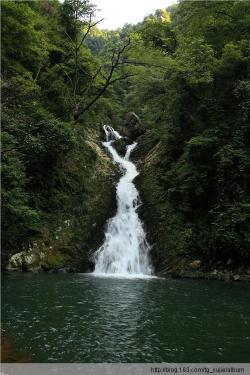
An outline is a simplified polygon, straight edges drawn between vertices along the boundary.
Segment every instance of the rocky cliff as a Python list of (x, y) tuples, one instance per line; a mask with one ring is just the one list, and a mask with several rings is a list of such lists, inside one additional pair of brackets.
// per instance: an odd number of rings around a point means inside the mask
[[(66, 272), (70, 271), (74, 272), (78, 271), (85, 272), (89, 270), (94, 266), (91, 263), (91, 253), (94, 252), (101, 243), (104, 237), (105, 224), (108, 218), (112, 216), (116, 205), (115, 196), (115, 188), (116, 172), (113, 164), (102, 148), (100, 131), (86, 128), (84, 132), (83, 143), (83, 148), (79, 154), (78, 161), (68, 158), (64, 166), (64, 173), (72, 179), (69, 184), (72, 190), (69, 193), (68, 202), (65, 196), (64, 200), (66, 215), (62, 220), (58, 219), (58, 224), (50, 227), (44, 228), (42, 236), (29, 245), (29, 249), (22, 249), (11, 257), (6, 269), (11, 270), (18, 270), (38, 272), (42, 271), (53, 272), (57, 271)], [(76, 188), (72, 188), (74, 179)]]

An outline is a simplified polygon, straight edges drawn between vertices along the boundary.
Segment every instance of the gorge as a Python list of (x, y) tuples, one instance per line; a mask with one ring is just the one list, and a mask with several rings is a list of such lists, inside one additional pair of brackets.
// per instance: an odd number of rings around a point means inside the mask
[(245, 362), (249, 359), (250, 203), (250, 108), (249, 57), (250, 1), (180, 1), (176, 4), (147, 15), (138, 24), (127, 24), (116, 30), (101, 30), (97, 7), (89, 0), (41, 0), (25, 1), (6, 0), (1, 2), (2, 21), (2, 137), (2, 316), (4, 335), (10, 355), (5, 361), (78, 362)]
[[(143, 202), (136, 211), (144, 225), (151, 248), (150, 257), (154, 272), (161, 276), (218, 278), (224, 280), (248, 280), (250, 263), (249, 252), (250, 215), (249, 208), (249, 78), (248, 29), (249, 2), (207, 2), (205, 7), (194, 1), (183, 2), (145, 17), (140, 24), (124, 26), (121, 30), (101, 31), (93, 20), (97, 10), (88, 0), (67, 0), (63, 3), (53, 1), (18, 2), (4, 1), (2, 8), (5, 28), (3, 32), (2, 118), (3, 162), (3, 186), (2, 268), (38, 272), (89, 272), (93, 270), (92, 254), (105, 242), (105, 222), (114, 223), (116, 208), (116, 186), (119, 172), (102, 144), (102, 124), (111, 124), (123, 138), (114, 141), (118, 154), (124, 156), (128, 144), (138, 143), (130, 155), (139, 172), (133, 183)], [(148, 244), (142, 239), (133, 239), (147, 252)], [(132, 188), (131, 195), (136, 195)]]

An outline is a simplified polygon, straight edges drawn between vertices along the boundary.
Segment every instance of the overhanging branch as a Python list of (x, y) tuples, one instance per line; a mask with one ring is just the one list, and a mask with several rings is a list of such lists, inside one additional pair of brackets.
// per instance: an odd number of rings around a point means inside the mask
[(163, 69), (165, 69), (167, 68), (161, 65), (154, 64), (148, 63), (138, 61), (126, 60), (122, 60), (124, 61), (120, 61), (118, 65), (137, 65), (142, 66), (155, 67)]
[(101, 19), (93, 23), (92, 22), (92, 14), (93, 16), (92, 12), (89, 16), (89, 20), (88, 22), (87, 29), (82, 38), (81, 37), (81, 42), (78, 44), (77, 49), (78, 51), (89, 33), (91, 29), (104, 20), (102, 19)]
[(132, 77), (136, 76), (136, 74), (129, 74), (127, 75), (123, 75), (125, 76), (118, 77), (110, 81), (110, 85), (118, 81), (124, 80)]
[[(90, 109), (98, 100), (104, 93), (110, 85), (119, 80), (128, 78), (128, 74), (127, 76), (119, 77), (115, 79), (111, 80), (115, 70), (119, 65), (120, 60), (122, 55), (127, 47), (128, 47), (130, 43), (130, 39), (128, 39), (124, 45), (119, 49), (121, 50), (114, 49), (112, 54), (111, 61), (110, 71), (105, 79), (105, 82), (103, 86), (94, 98), (83, 108), (78, 112), (78, 116), (83, 113)], [(101, 72), (101, 68), (100, 71), (94, 76), (96, 76)]]

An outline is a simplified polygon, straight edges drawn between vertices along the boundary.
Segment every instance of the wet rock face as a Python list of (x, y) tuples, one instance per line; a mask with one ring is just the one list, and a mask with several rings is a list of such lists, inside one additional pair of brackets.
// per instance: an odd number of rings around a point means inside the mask
[(121, 131), (122, 135), (131, 139), (134, 140), (138, 137), (145, 133), (145, 129), (139, 117), (133, 112), (129, 112), (126, 116), (126, 118), (124, 124)]
[(119, 139), (118, 139), (114, 141), (112, 145), (121, 157), (124, 157), (126, 153), (127, 149), (127, 146), (132, 144), (133, 142), (130, 138), (124, 137)]
[(106, 141), (106, 135), (104, 130), (104, 126), (102, 125), (100, 125), (99, 130), (100, 138), (102, 142), (105, 141)]

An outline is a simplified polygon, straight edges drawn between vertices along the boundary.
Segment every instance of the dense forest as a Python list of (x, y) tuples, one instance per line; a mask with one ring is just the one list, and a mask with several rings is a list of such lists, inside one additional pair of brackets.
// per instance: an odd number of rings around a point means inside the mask
[(205, 269), (242, 267), (250, 264), (250, 135), (249, 108), (250, 104), (249, 59), (250, 3), (246, 1), (182, 1), (168, 9), (158, 10), (136, 25), (127, 25), (115, 31), (100, 30), (96, 8), (87, 0), (15, 1), (2, 1), (2, 218), (2, 265), (5, 267), (11, 255), (26, 250), (30, 252), (35, 262), (45, 270), (58, 269), (67, 266), (74, 270), (86, 271), (89, 267), (91, 255), (103, 239), (106, 220), (112, 216), (115, 209), (115, 184), (118, 172), (101, 146), (101, 126), (107, 122), (117, 129), (122, 129), (127, 113), (135, 112), (140, 118), (144, 131), (137, 139), (138, 147), (135, 156), (141, 173), (136, 182), (143, 202), (140, 211), (152, 247), (151, 258), (156, 271), (183, 266), (183, 262), (200, 262)]

